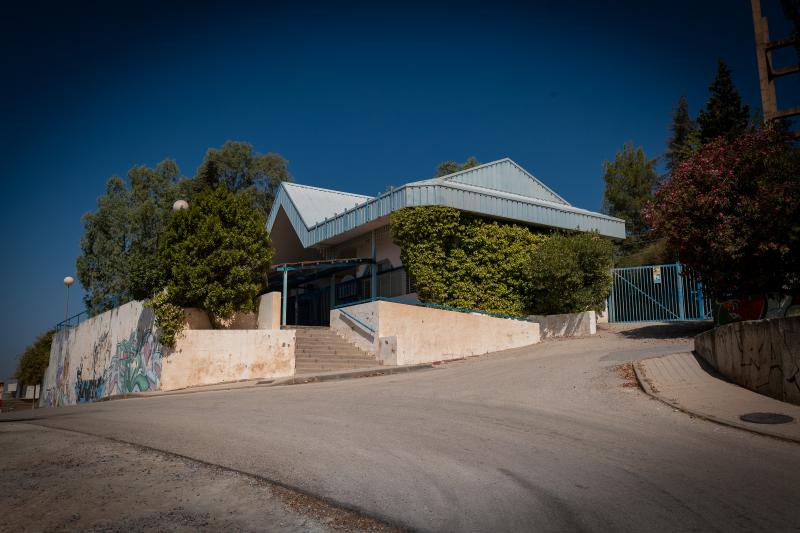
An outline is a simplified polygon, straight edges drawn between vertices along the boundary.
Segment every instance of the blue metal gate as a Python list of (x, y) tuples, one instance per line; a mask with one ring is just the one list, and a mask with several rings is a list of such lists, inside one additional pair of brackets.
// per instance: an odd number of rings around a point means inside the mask
[(711, 308), (701, 282), (680, 263), (674, 264), (612, 269), (613, 285), (608, 301), (609, 322), (655, 322), (711, 319)]

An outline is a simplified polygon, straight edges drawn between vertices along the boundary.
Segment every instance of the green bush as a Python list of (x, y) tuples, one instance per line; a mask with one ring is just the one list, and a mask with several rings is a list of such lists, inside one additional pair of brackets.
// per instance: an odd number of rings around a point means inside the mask
[(528, 288), (526, 292), (527, 306), (531, 313), (544, 315), (580, 312), (591, 310), (601, 311), (610, 290), (612, 281), (610, 271), (613, 259), (613, 246), (609, 241), (591, 232), (571, 235), (553, 234), (530, 255), (527, 276)]
[(170, 218), (160, 241), (159, 257), (166, 273), (167, 303), (180, 307), (199, 307), (208, 312), (212, 318), (228, 318), (236, 312), (249, 312), (255, 309), (254, 299), (265, 290), (268, 271), (273, 254), (263, 211), (252, 207), (252, 199), (247, 195), (233, 193), (221, 186), (214, 190), (207, 190), (195, 196), (187, 210), (175, 212)]
[(159, 331), (159, 342), (163, 345), (169, 347), (174, 347), (177, 339), (184, 327), (186, 322), (185, 316), (181, 307), (171, 302), (169, 292), (165, 289), (146, 302), (146, 306), (152, 308), (154, 312), (155, 318)]
[(526, 267), (531, 252), (547, 238), (533, 232), (528, 227), (491, 221), (447, 207), (431, 206), (402, 209), (391, 214), (391, 225), (393, 240), (401, 249), (401, 261), (412, 278), (421, 301), (489, 312), (520, 316), (525, 314)]

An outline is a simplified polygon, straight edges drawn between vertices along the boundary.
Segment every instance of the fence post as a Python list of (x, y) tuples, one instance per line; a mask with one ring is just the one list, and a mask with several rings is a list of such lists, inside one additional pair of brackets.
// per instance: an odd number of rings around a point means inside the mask
[(706, 318), (705, 311), (705, 299), (703, 289), (702, 282), (698, 281), (697, 284), (697, 292), (699, 312), (699, 317), (702, 321)]
[(678, 292), (679, 314), (679, 319), (683, 321), (685, 318), (685, 311), (684, 292), (682, 270), (682, 266), (680, 263), (676, 263), (677, 271), (677, 288)]
[(615, 322), (614, 301), (615, 277), (615, 273), (613, 268), (611, 271), (612, 283), (611, 290), (607, 299), (607, 309), (608, 319), (610, 323)]

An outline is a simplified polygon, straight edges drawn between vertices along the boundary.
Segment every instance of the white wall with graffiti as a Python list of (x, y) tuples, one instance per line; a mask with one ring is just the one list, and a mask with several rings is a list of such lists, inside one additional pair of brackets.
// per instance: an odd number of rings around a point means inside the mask
[(50, 356), (50, 362), (44, 377), (41, 405), (52, 407), (92, 401), (116, 395), (160, 389), (162, 362), (162, 348), (159, 343), (152, 310), (143, 306), (142, 302), (134, 301), (94, 317), (75, 327), (63, 329), (54, 336)]

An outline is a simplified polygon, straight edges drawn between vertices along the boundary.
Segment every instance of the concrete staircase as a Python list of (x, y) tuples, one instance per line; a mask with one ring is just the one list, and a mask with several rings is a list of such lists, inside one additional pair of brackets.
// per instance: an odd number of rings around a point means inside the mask
[(291, 329), (296, 331), (296, 346), (295, 350), (296, 366), (295, 373), (299, 375), (324, 372), (339, 371), (379, 366), (381, 363), (373, 356), (361, 350), (338, 335), (329, 328), (324, 326), (289, 326), (285, 329)]

